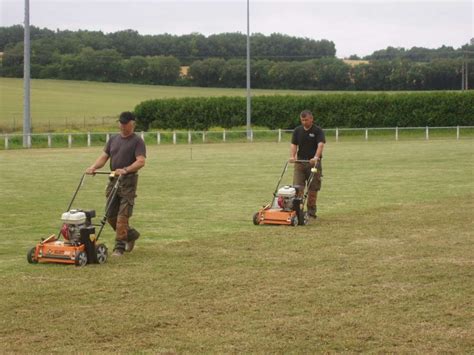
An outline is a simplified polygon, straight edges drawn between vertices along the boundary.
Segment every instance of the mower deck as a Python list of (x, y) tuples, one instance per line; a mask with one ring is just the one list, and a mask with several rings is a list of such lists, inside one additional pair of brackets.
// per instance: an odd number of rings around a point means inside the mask
[[(91, 243), (88, 245), (82, 243), (78, 245), (73, 244), (67, 241), (61, 241), (57, 239), (55, 235), (52, 235), (45, 240), (39, 243), (28, 252), (27, 259), (29, 263), (50, 263), (73, 264), (79, 266), (83, 266), (91, 262), (102, 264), (107, 260), (107, 247), (103, 244), (98, 244), (96, 247), (95, 243)], [(92, 250), (87, 251), (87, 246), (92, 247)]]
[(296, 226), (298, 223), (298, 219), (296, 211), (285, 211), (281, 209), (264, 208), (255, 214), (254, 219), (254, 225), (261, 225), (265, 224), (272, 225), (287, 225)]

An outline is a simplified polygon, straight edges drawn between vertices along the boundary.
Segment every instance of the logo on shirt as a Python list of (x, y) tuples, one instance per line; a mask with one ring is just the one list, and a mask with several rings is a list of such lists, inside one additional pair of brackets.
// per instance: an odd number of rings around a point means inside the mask
[(312, 139), (313, 137), (314, 139), (315, 135), (314, 133), (310, 133), (309, 135)]

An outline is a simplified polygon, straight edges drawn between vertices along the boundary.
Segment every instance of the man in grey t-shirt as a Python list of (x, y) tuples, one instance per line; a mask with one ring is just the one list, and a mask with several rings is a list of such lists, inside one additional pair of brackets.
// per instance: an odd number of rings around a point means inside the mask
[(145, 165), (146, 153), (146, 147), (144, 142), (139, 136), (134, 133), (135, 125), (135, 116), (130, 112), (122, 112), (119, 119), (120, 125), (120, 134), (113, 136), (107, 143), (102, 154), (98, 158), (90, 167), (86, 169), (86, 173), (93, 175), (97, 169), (102, 168), (110, 158), (110, 169), (115, 172), (115, 177), (111, 178), (106, 190), (106, 197), (108, 198), (110, 194), (118, 176), (121, 176), (120, 186), (107, 214), (107, 221), (116, 232), (116, 242), (112, 256), (122, 256), (125, 251), (131, 251), (134, 247), (135, 242), (141, 234), (129, 225), (129, 220), (132, 215), (138, 180), (138, 176), (137, 172)]

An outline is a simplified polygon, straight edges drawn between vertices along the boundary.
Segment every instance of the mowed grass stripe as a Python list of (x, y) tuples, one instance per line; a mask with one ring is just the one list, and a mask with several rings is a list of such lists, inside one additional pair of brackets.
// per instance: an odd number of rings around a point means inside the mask
[[(440, 142), (352, 143), (328, 144), (324, 160), (324, 186), (320, 196), (320, 219), (306, 227), (254, 227), (251, 222), (252, 213), (270, 197), (288, 152), (288, 146), (268, 143), (195, 146), (190, 160), (190, 147), (174, 146), (150, 147), (147, 165), (141, 175), (134, 224), (143, 234), (133, 254), (100, 266), (88, 266), (82, 269), (57, 265), (27, 265), (25, 251), (45, 233), (56, 232), (60, 215), (70, 198), (83, 170), (98, 153), (98, 149), (62, 149), (1, 152), (0, 186), (8, 205), (0, 211), (0, 227), (6, 237), (0, 239), (0, 280), (5, 287), (0, 289), (2, 321), (0, 325), (0, 345), (16, 352), (77, 351), (77, 343), (84, 352), (112, 352), (118, 348), (125, 352), (326, 352), (353, 351), (376, 352), (469, 352), (473, 345), (472, 333), (473, 251), (473, 142)], [(100, 209), (103, 203), (104, 182), (96, 177), (87, 180), (77, 204)], [(107, 228), (103, 240), (111, 247), (113, 242), (111, 231)]]

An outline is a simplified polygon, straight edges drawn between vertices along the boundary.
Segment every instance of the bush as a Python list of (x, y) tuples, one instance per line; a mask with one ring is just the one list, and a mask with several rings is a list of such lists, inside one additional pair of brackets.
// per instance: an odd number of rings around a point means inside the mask
[[(293, 129), (299, 122), (299, 114), (304, 108), (313, 111), (317, 123), (323, 127), (340, 127), (355, 128), (378, 127), (441, 126), (474, 125), (474, 92), (438, 92), (436, 93), (366, 94), (336, 94), (297, 96), (257, 96), (252, 99), (252, 124), (271, 128)], [(211, 98), (191, 98), (148, 100), (135, 106), (138, 128), (146, 130), (150, 128), (206, 130), (213, 126), (228, 128), (245, 125), (246, 119), (246, 97), (213, 97)]]

